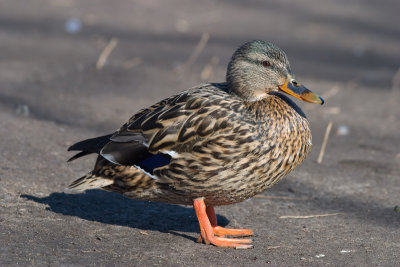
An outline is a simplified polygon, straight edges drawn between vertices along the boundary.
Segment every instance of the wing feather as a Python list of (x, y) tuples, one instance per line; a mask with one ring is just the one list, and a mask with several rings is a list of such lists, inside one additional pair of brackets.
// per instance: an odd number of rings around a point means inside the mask
[(228, 94), (211, 85), (211, 89), (205, 88), (184, 92), (181, 95), (172, 97), (167, 101), (163, 101), (163, 104), (156, 104), (158, 108), (150, 108), (147, 113), (142, 111), (141, 116), (136, 115), (113, 136), (113, 138), (120, 135), (124, 136), (129, 135), (130, 132), (141, 133), (148, 145), (149, 152), (155, 154), (164, 152), (168, 150), (189, 151), (193, 144), (192, 140), (196, 138), (196, 140), (204, 139), (216, 132), (223, 130), (227, 130), (230, 126), (228, 112), (231, 102), (225, 100)]
[[(129, 119), (119, 130), (112, 135), (107, 135), (102, 137), (90, 139), (73, 145), (69, 150), (83, 150), (73, 158), (85, 155), (88, 153), (98, 153), (108, 160), (114, 163), (124, 165), (137, 165), (156, 155), (166, 155), (170, 153), (190, 152), (198, 142), (206, 139), (210, 136), (219, 131), (225, 131), (232, 127), (230, 123), (231, 117), (229, 111), (232, 107), (232, 96), (229, 96), (213, 84), (188, 90), (164, 100), (146, 109), (140, 111)], [(226, 101), (226, 97), (230, 97), (230, 101)], [(169, 164), (170, 155), (166, 161)]]

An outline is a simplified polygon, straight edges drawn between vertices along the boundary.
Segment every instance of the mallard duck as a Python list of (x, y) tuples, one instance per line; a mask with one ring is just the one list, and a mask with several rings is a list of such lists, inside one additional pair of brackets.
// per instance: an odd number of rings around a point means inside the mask
[(204, 243), (222, 247), (251, 248), (252, 239), (239, 237), (254, 235), (251, 229), (228, 229), (218, 226), (214, 206), (237, 203), (248, 199), (272, 186), (304, 160), (311, 148), (311, 134), (309, 124), (302, 110), (283, 93), (288, 94), (307, 102), (323, 104), (324, 100), (309, 90), (294, 78), (286, 54), (276, 46), (268, 42), (257, 40), (246, 43), (238, 48), (231, 58), (227, 69), (226, 82), (204, 84), (181, 92), (135, 114), (118, 130), (111, 134), (82, 141), (71, 146), (68, 150), (81, 151), (69, 160), (93, 153), (98, 154), (94, 169), (86, 175), (73, 182), (69, 187), (79, 190), (101, 188), (109, 191), (118, 192), (135, 199), (186, 205), (193, 205), (200, 227), (200, 238)]

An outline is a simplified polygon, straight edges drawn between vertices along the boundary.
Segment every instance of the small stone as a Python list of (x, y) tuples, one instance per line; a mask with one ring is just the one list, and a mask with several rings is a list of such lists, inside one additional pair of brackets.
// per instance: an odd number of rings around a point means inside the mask
[(178, 32), (185, 33), (187, 32), (189, 28), (189, 24), (187, 20), (182, 19), (178, 19), (180, 20), (177, 20), (175, 24), (175, 28)]
[(26, 117), (30, 115), (30, 109), (28, 105), (24, 104), (18, 104), (16, 110), (16, 114), (19, 115), (24, 116)]
[(66, 31), (71, 34), (75, 34), (81, 31), (82, 25), (82, 23), (80, 19), (76, 18), (71, 18), (66, 21), (64, 26)]
[(26, 211), (26, 209), (22, 208), (18, 210), (18, 214), (21, 215), (25, 213)]
[(340, 125), (337, 130), (336, 134), (339, 136), (345, 136), (349, 134), (349, 127), (346, 125)]
[(346, 253), (350, 253), (355, 251), (353, 250), (349, 250), (343, 249), (339, 252), (343, 254)]
[(318, 254), (314, 256), (317, 258), (322, 258), (326, 256), (323, 254)]

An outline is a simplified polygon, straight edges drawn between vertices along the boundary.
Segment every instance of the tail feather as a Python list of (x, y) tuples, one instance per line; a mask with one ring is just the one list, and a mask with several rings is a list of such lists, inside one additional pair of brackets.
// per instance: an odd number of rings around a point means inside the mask
[(88, 173), (88, 174), (78, 179), (71, 183), (68, 187), (69, 189), (73, 189), (78, 191), (82, 191), (90, 189), (102, 188), (110, 185), (114, 183), (113, 179), (109, 179), (97, 176), (92, 173)]
[(68, 148), (68, 151), (81, 151), (69, 159), (68, 162), (72, 161), (76, 159), (90, 154), (95, 153), (99, 154), (101, 150), (106, 144), (110, 142), (110, 137), (113, 135), (112, 134), (106, 135), (89, 139), (81, 141), (73, 145)]
[(70, 162), (76, 159), (93, 153), (89, 152), (83, 151), (81, 152), (80, 152), (76, 154), (69, 159), (68, 160), (67, 162)]
[(68, 148), (68, 151), (85, 151), (95, 153), (99, 153), (99, 152), (103, 147), (105, 145), (109, 142), (110, 142), (110, 138), (113, 134), (109, 134), (107, 135), (101, 136), (84, 140), (77, 143), (76, 143)]

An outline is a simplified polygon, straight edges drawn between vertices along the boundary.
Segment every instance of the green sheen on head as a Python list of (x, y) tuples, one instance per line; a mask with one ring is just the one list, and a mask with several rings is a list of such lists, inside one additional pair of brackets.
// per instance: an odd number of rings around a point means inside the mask
[(286, 55), (280, 48), (271, 43), (259, 40), (255, 40), (244, 44), (238, 48), (232, 57), (229, 63), (226, 77), (228, 85), (231, 91), (248, 101), (255, 101), (266, 97), (270, 91), (278, 91), (280, 85), (284, 84), (285, 82), (291, 74), (290, 65)]

